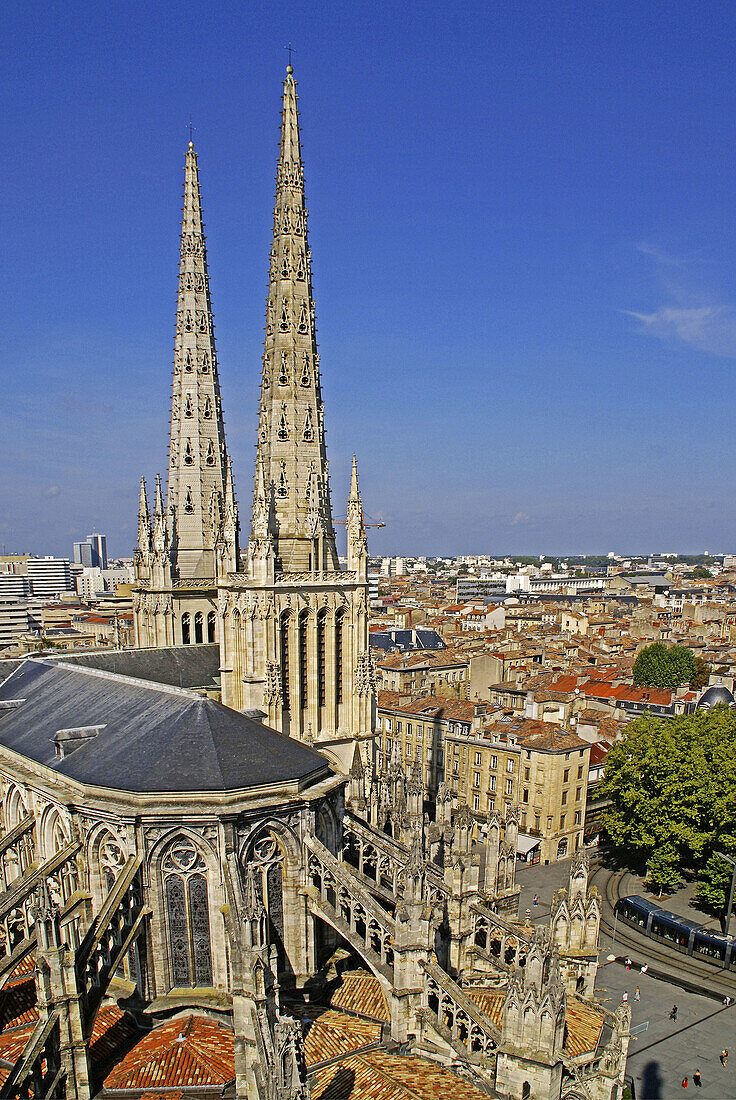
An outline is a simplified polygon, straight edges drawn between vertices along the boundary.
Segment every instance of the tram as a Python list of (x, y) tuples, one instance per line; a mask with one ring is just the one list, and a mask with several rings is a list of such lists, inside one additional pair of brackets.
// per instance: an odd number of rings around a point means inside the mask
[(633, 926), (646, 935), (666, 943), (674, 949), (720, 967), (736, 971), (736, 940), (705, 928), (701, 925), (664, 909), (655, 902), (641, 896), (629, 896), (618, 899), (615, 909), (618, 918)]

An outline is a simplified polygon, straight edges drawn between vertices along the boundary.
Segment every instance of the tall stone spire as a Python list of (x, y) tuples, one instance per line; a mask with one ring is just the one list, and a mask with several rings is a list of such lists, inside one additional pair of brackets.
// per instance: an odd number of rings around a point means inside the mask
[[(289, 65), (283, 87), (283, 102), (270, 269), (256, 467), (262, 466), (267, 492), (272, 492), (275, 506), (277, 572), (336, 571), (338, 566), (331, 506), (324, 431), (308, 237), (295, 82)], [(254, 526), (263, 519), (263, 489), (256, 477), (253, 518)]]
[[(216, 574), (214, 547), (218, 532), (213, 529), (213, 516), (222, 513), (226, 483), (227, 457), (217, 364), (196, 153), (190, 140), (186, 154), (184, 194), (171, 415), (168, 485), (168, 508), (174, 572), (179, 579), (214, 578)], [(213, 493), (219, 505), (213, 509)]]

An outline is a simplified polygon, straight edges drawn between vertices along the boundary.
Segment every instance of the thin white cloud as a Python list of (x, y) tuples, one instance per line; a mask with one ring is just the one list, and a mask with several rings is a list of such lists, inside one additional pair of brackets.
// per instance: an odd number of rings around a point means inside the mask
[(630, 310), (624, 312), (638, 320), (643, 334), (666, 340), (678, 340), (698, 349), (724, 358), (736, 358), (736, 308), (719, 304), (718, 306), (666, 306), (650, 313), (646, 313)]
[(512, 525), (518, 525), (528, 523), (531, 517), (526, 513), (522, 511), (518, 511), (514, 516), (512, 521)]
[(46, 488), (44, 492), (44, 496), (49, 497), (54, 497), (59, 495), (60, 491), (60, 487), (57, 485), (51, 485)]

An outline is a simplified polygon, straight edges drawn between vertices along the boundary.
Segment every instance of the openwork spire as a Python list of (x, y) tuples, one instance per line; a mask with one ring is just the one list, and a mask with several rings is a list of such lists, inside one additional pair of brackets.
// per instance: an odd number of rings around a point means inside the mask
[[(266, 328), (258, 439), (257, 470), (261, 464), (268, 492), (273, 491), (278, 538), (276, 551), (277, 569), (284, 572), (338, 569), (331, 509), (313, 299), (295, 81), (290, 65), (284, 80), (280, 147), (266, 315)], [(262, 521), (263, 493), (258, 474), (254, 499), (254, 525)]]
[(181, 579), (215, 577), (214, 547), (217, 533), (213, 528), (213, 492), (221, 502), (225, 496), (227, 459), (216, 355), (196, 152), (190, 140), (186, 155), (175, 349), (172, 395), (168, 485), (168, 508), (171, 519), (175, 571)]

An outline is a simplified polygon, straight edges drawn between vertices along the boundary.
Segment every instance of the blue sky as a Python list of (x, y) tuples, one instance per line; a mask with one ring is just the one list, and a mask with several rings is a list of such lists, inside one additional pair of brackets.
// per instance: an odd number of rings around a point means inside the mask
[(224, 408), (247, 535), (284, 47), (291, 40), (299, 89), (329, 455), (336, 515), (343, 515), (351, 453), (357, 451), (366, 512), (388, 525), (370, 536), (373, 553), (530, 553), (736, 550), (734, 391), (736, 360), (736, 70), (732, 56), (736, 11), (733, 3), (508, 3), (201, 3), (11, 3), (4, 8), (2, 285), (0, 542), (10, 551), (70, 554), (72, 540), (102, 529), (112, 554), (129, 554), (135, 537), (138, 479), (165, 470), (183, 163), (190, 115), (196, 128)]

